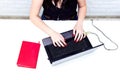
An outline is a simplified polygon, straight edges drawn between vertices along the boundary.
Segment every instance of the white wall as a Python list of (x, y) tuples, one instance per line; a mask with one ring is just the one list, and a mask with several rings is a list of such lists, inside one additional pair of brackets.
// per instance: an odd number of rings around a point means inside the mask
[[(87, 11), (87, 15), (90, 16), (120, 16), (120, 5), (119, 7), (120, 3), (120, 0), (87, 0), (87, 7), (88, 7)], [(32, 0), (0, 0), (0, 16), (29, 16), (30, 7), (31, 3)]]
[(5, 15), (10, 16), (8, 15), (13, 16), (28, 16), (29, 14), (31, 2), (31, 0), (0, 0), (0, 15), (7, 16)]
[(120, 0), (87, 0), (88, 11), (87, 14), (89, 16), (120, 16)]

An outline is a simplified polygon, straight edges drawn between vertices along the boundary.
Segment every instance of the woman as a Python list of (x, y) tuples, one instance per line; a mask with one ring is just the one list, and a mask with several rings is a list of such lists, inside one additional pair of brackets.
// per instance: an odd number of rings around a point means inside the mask
[[(82, 40), (83, 37), (84, 39), (83, 23), (84, 19), (86, 15), (86, 0), (32, 0), (32, 4), (30, 14), (30, 20), (40, 29), (50, 36), (53, 42), (53, 45), (56, 46), (61, 47), (65, 47), (67, 44), (64, 39), (64, 38), (61, 34), (57, 32), (52, 29), (42, 21), (43, 19), (46, 20), (77, 20), (76, 24), (73, 28), (73, 34), (75, 37), (74, 36), (74, 41), (78, 42), (78, 41)], [(42, 5), (44, 9), (42, 17), (39, 16), (39, 12), (40, 12)], [(76, 10), (78, 4), (78, 12), (77, 14)]]

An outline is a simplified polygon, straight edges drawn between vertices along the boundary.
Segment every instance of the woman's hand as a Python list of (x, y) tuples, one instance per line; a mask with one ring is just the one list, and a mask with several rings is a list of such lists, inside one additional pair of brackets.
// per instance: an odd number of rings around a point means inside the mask
[(64, 38), (60, 33), (54, 32), (53, 33), (52, 32), (50, 36), (52, 40), (54, 46), (57, 47), (57, 46), (60, 47), (65, 47), (67, 45)]
[(82, 23), (76, 23), (75, 27), (73, 29), (74, 41), (76, 42), (80, 41), (84, 38), (85, 38), (86, 35), (84, 34), (83, 25)]

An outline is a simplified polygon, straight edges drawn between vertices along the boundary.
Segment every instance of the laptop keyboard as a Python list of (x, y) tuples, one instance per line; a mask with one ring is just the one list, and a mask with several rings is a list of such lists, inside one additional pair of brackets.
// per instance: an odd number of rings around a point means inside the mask
[(53, 43), (52, 45), (49, 45), (45, 47), (48, 52), (49, 58), (50, 58), (54, 61), (58, 60), (62, 58), (63, 58), (76, 54), (80, 52), (82, 52), (91, 48), (92, 48), (92, 46), (89, 41), (87, 37), (85, 38), (81, 41), (76, 43), (75, 41), (74, 43), (74, 38), (71, 38), (67, 40), (66, 39), (67, 45), (66, 47), (54, 47)]

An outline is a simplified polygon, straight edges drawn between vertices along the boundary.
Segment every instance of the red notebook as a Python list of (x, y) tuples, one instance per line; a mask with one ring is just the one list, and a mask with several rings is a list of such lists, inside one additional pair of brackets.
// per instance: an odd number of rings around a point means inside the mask
[(36, 68), (38, 56), (40, 47), (40, 43), (31, 42), (27, 41), (23, 41), (21, 47), (17, 62), (17, 65), (20, 67), (25, 67), (32, 68)]

